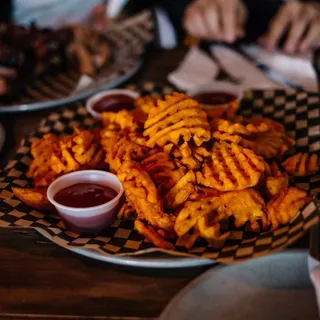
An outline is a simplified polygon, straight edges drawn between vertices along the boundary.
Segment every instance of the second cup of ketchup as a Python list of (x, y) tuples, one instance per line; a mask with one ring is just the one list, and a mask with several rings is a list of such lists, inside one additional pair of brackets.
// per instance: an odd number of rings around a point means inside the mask
[(102, 119), (102, 112), (117, 112), (123, 109), (130, 110), (134, 109), (134, 102), (140, 95), (136, 92), (132, 90), (126, 89), (116, 89), (114, 90), (110, 90), (101, 92), (93, 96), (87, 100), (86, 107), (88, 111), (95, 119), (100, 120)]
[(189, 91), (188, 94), (200, 103), (204, 109), (205, 108), (210, 109), (218, 107), (227, 107), (231, 104), (240, 103), (242, 96), (242, 92), (241, 88), (237, 85), (228, 82), (220, 81), (215, 82), (200, 86)]

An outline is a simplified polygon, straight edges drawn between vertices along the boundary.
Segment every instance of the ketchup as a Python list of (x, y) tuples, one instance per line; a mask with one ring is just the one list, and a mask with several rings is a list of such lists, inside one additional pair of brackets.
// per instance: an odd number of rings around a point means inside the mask
[(127, 95), (123, 94), (116, 94), (112, 95), (108, 95), (104, 97), (103, 97), (97, 102), (93, 105), (93, 109), (96, 111), (101, 113), (107, 111), (117, 112), (123, 109), (129, 109), (129, 110), (134, 108), (134, 99)]
[(117, 192), (113, 189), (107, 186), (91, 183), (77, 183), (61, 190), (54, 195), (54, 200), (61, 204), (69, 207), (78, 208), (85, 208), (97, 206), (108, 202), (113, 199), (117, 196)]
[(237, 98), (235, 95), (225, 92), (205, 92), (195, 95), (194, 98), (196, 100), (201, 104), (214, 105), (221, 105), (226, 104), (233, 101)]

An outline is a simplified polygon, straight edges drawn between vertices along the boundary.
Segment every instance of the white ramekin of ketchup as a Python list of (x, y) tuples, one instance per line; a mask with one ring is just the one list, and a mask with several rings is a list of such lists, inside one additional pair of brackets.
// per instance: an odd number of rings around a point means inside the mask
[(141, 95), (135, 91), (127, 89), (115, 89), (111, 90), (103, 91), (94, 95), (86, 101), (86, 106), (87, 110), (95, 119), (100, 120), (102, 119), (102, 112), (117, 112), (123, 109), (131, 110), (134, 109), (134, 103), (137, 98)]
[(222, 81), (218, 81), (196, 87), (187, 93), (196, 100), (205, 108), (221, 107), (223, 106), (227, 107), (231, 103), (238, 102), (239, 104), (242, 98), (243, 94), (242, 88), (238, 85), (227, 82)]
[(52, 182), (47, 191), (48, 200), (53, 204), (68, 228), (73, 231), (79, 233), (96, 233), (101, 231), (111, 225), (114, 220), (118, 205), (123, 193), (123, 189), (122, 185), (118, 179), (114, 174), (108, 172), (97, 170), (84, 170), (64, 175)]

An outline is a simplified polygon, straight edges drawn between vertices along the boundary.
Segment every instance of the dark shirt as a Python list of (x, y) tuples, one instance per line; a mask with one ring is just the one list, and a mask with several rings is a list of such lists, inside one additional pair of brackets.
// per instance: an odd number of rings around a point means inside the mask
[(1, 0), (0, 9), (0, 22), (9, 22), (12, 18), (12, 1), (10, 0)]
[[(283, 0), (244, 0), (247, 6), (249, 14), (246, 27), (247, 33), (246, 40), (253, 41), (265, 31), (271, 18), (275, 15), (279, 7), (283, 2)], [(129, 5), (136, 11), (156, 5), (161, 5), (167, 13), (177, 32), (181, 39), (184, 35), (183, 24), (183, 18), (185, 9), (193, 0), (131, 0)], [(12, 20), (13, 0), (1, 0), (0, 21), (5, 22)]]
[[(259, 36), (265, 32), (271, 19), (276, 13), (283, 2), (283, 0), (244, 0), (248, 10), (248, 17), (246, 25), (246, 41), (255, 41)], [(131, 5), (135, 7), (134, 9), (138, 10), (155, 5), (160, 5), (167, 13), (178, 34), (180, 39), (184, 37), (183, 20), (184, 12), (186, 8), (193, 0), (133, 0)]]

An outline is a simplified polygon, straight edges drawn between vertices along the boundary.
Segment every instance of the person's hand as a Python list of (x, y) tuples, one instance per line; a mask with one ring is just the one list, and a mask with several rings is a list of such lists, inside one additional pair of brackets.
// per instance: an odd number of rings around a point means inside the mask
[(207, 40), (212, 40), (228, 42), (233, 42), (238, 38), (243, 37), (245, 33), (244, 26), (246, 21), (247, 13), (246, 7), (241, 0), (196, 0), (188, 6), (185, 12), (184, 21), (184, 27), (189, 34), (195, 37)]
[(276, 47), (283, 35), (287, 32), (287, 36), (285, 40), (283, 48), (286, 53), (304, 52), (316, 46), (320, 45), (320, 3), (311, 2), (309, 3), (301, 3), (296, 1), (292, 1), (282, 5), (274, 18), (270, 23), (268, 30), (261, 38), (259, 41), (267, 50), (272, 50)]

